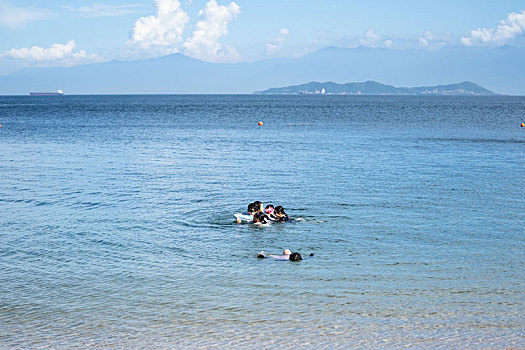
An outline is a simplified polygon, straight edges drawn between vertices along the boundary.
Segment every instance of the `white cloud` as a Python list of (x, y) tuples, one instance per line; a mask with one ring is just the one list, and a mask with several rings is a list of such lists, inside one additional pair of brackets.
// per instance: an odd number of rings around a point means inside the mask
[(371, 29), (370, 29), (364, 34), (366, 35), (358, 40), (355, 38), (350, 40), (350, 44), (345, 45), (348, 46), (353, 47), (357, 47), (361, 46), (363, 47), (380, 48), (378, 47), (387, 48), (391, 48), (394, 43), (391, 39), (386, 39), (382, 38)]
[(71, 11), (76, 12), (85, 17), (93, 18), (98, 17), (121, 16), (139, 12), (144, 6), (139, 4), (117, 5), (110, 5), (98, 3), (95, 3), (89, 6), (83, 6), (78, 8), (74, 8), (70, 6), (66, 6), (65, 8)]
[(8, 28), (12, 30), (22, 28), (25, 24), (33, 21), (42, 20), (48, 19), (52, 17), (51, 11), (44, 9), (32, 7), (16, 7), (4, 1), (0, 0), (0, 25)]
[(434, 34), (430, 31), (425, 31), (425, 32), (421, 34), (419, 38), (419, 42), (420, 46), (424, 46), (424, 47), (428, 46), (430, 42), (434, 40)]
[[(233, 1), (227, 6), (222, 6), (217, 4), (216, 0), (209, 0), (199, 14), (202, 18), (195, 25), (192, 35), (184, 41), (184, 29), (189, 20), (189, 16), (182, 8), (179, 0), (155, 0), (157, 7), (157, 14), (139, 18), (135, 23), (131, 36), (122, 52), (125, 57), (153, 57), (171, 54), (183, 51), (186, 54), (192, 57), (208, 61), (219, 62), (231, 62), (240, 60), (240, 56), (233, 47), (219, 43), (219, 39), (228, 34), (228, 25), (240, 12), (240, 7)], [(191, 1), (187, 1), (186, 6), (191, 5)]]
[(422, 33), (421, 33), (418, 39), (419, 46), (429, 49), (434, 49), (439, 48), (444, 46), (448, 43), (455, 43), (456, 39), (451, 37), (450, 33), (441, 34), (439, 33), (435, 33), (428, 30)]
[(517, 13), (516, 12), (510, 13), (506, 19), (500, 21), (499, 25), (495, 28), (481, 28), (471, 31), (470, 35), (461, 39), (462, 44), (466, 46), (473, 46), (477, 45), (480, 46), (484, 45), (491, 46), (499, 46), (503, 45), (515, 37), (524, 33), (525, 33), (525, 10)]
[(134, 27), (131, 34), (131, 38), (126, 44), (131, 47), (149, 51), (153, 55), (164, 55), (178, 52), (180, 43), (183, 39), (184, 28), (189, 19), (188, 14), (182, 9), (179, 0), (155, 0), (157, 7), (157, 14), (139, 18), (135, 23)]
[(441, 39), (436, 34), (428, 30), (421, 34), (420, 35), (418, 42), (419, 41), (420, 46), (424, 47), (428, 47), (428, 46), (436, 43), (440, 45), (444, 43), (442, 42), (437, 42)]
[(240, 12), (240, 8), (235, 2), (231, 2), (228, 6), (221, 6), (217, 4), (216, 0), (209, 0), (204, 9), (199, 12), (199, 16), (204, 16), (204, 19), (197, 22), (194, 30), (192, 36), (185, 41), (183, 45), (186, 53), (191, 56), (202, 60), (218, 62), (230, 62), (239, 60), (240, 56), (233, 48), (227, 45), (222, 45), (217, 40), (228, 34), (228, 25)]
[(361, 46), (375, 47), (380, 38), (372, 29), (370, 29), (366, 32), (365, 37), (365, 38), (360, 39), (359, 43), (360, 43)]
[(100, 62), (101, 58), (94, 54), (88, 54), (83, 50), (81, 50), (74, 52), (76, 45), (74, 40), (70, 40), (65, 45), (61, 44), (52, 44), (49, 48), (45, 48), (34, 46), (30, 48), (12, 49), (4, 52), (0, 57), (22, 60), (32, 65), (59, 66), (70, 66), (96, 62)]
[(266, 44), (266, 52), (268, 56), (272, 56), (276, 54), (277, 52), (281, 50), (288, 37), (290, 31), (286, 28), (282, 28), (279, 33), (277, 37), (273, 38), (270, 42)]

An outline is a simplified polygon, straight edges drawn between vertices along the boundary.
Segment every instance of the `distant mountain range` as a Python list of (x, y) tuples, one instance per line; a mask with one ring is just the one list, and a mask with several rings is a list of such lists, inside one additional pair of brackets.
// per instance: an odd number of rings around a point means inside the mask
[[(70, 67), (52, 67), (28, 68), (0, 77), (0, 95), (26, 95), (31, 91), (54, 91), (61, 88), (67, 94), (132, 94), (251, 93), (275, 87), (301, 84), (307, 81), (332, 81), (337, 82), (376, 81), (395, 86), (431, 86), (458, 81), (473, 81), (499, 94), (525, 95), (525, 48), (509, 47), (472, 47), (456, 46), (436, 50), (412, 49), (402, 50), (374, 48), (343, 48), (329, 47), (300, 58), (277, 58), (255, 62), (233, 63), (227, 64), (205, 62), (179, 54), (150, 59), (131, 61), (115, 61)], [(365, 93), (364, 87), (357, 90)]]
[(304, 84), (278, 88), (273, 88), (262, 91), (255, 92), (261, 94), (340, 94), (363, 95), (494, 95), (493, 92), (474, 83), (466, 81), (461, 83), (435, 86), (411, 87), (396, 87), (379, 83), (374, 81), (369, 81), (365, 82), (356, 82), (343, 84), (339, 84), (332, 82), (312, 82)]

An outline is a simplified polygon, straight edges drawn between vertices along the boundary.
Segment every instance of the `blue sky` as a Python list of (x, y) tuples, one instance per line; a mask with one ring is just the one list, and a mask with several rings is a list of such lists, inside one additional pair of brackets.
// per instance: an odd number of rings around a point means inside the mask
[(497, 47), (502, 45), (525, 46), (525, 4), (524, 0), (472, 1), (468, 0), (412, 1), (371, 0), (359, 1), (238, 0), (234, 1), (212, 0), (75, 0), (36, 1), (32, 0), (0, 0), (0, 74), (6, 74), (27, 66), (67, 66), (118, 59), (127, 60), (154, 57), (178, 52), (207, 61), (218, 62), (233, 62), (252, 61), (277, 57), (298, 57), (328, 46), (353, 47), (364, 46), (397, 49), (416, 49), (433, 50), (453, 45)]

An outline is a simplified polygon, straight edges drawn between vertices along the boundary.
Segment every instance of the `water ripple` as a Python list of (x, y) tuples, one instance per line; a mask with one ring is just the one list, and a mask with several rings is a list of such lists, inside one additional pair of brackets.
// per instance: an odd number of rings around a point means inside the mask
[[(265, 96), (68, 96), (61, 100), (0, 97), (3, 122), (0, 141), (0, 348), (289, 348), (411, 348), (450, 349), (523, 348), (524, 201), (522, 136), (514, 121), (525, 112), (525, 101), (521, 98), (454, 99), (327, 96), (323, 99)], [(232, 213), (243, 212), (254, 199), (282, 206), (295, 221), (259, 227), (236, 223)], [(296, 262), (256, 259), (257, 252), (280, 254), (285, 248), (315, 257)], [(263, 129), (255, 123), (264, 119)]]

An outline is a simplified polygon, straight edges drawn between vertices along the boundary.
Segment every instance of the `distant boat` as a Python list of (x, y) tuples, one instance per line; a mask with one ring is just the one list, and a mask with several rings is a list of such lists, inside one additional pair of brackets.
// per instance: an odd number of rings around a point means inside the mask
[(55, 92), (30, 92), (29, 95), (32, 96), (59, 96), (64, 95), (64, 92), (60, 89)]

